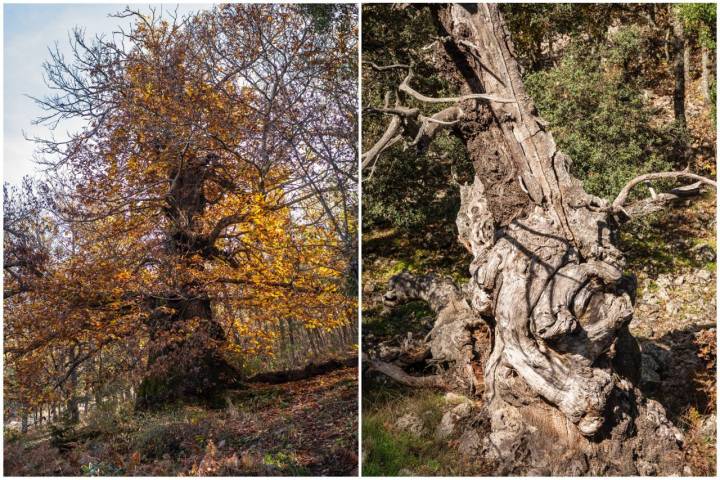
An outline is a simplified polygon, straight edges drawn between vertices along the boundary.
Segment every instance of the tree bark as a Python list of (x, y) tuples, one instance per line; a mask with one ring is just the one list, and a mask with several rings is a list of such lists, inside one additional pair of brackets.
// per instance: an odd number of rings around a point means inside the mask
[[(79, 403), (77, 394), (78, 374), (77, 368), (74, 368), (69, 377), (67, 386), (66, 415), (66, 419), (69, 424), (76, 424), (80, 422)], [(74, 346), (70, 351), (68, 364), (74, 364), (79, 353)]]
[(22, 406), (20, 414), (21, 420), (21, 433), (27, 433), (29, 428), (28, 413), (26, 408)]
[[(432, 7), (438, 24), (439, 50), (437, 67), (462, 93), (455, 105), (462, 111), (451, 130), (464, 142), (475, 171), (473, 184), (460, 186), (461, 203), (457, 219), (459, 241), (472, 255), (469, 283), (461, 287), (448, 280), (402, 275), (394, 277), (384, 301), (393, 304), (415, 298), (426, 300), (438, 316), (427, 340), (434, 365), (447, 365), (442, 383), (436, 378), (409, 381), (394, 370), (385, 373), (403, 383), (452, 385), (483, 396), (493, 432), (484, 444), (484, 453), (497, 462), (499, 475), (671, 475), (683, 472), (682, 434), (667, 419), (662, 405), (643, 396), (639, 389), (640, 350), (628, 327), (632, 318), (635, 295), (635, 277), (624, 275), (625, 257), (618, 247), (619, 228), (628, 216), (624, 197), (613, 204), (585, 192), (580, 182), (567, 171), (572, 160), (560, 151), (524, 88), (513, 45), (497, 4), (457, 4)], [(682, 48), (678, 73), (683, 81)], [(386, 367), (368, 361), (371, 368)]]
[[(148, 317), (147, 324), (150, 336), (150, 347), (148, 359), (148, 372), (138, 388), (135, 406), (138, 410), (158, 409), (167, 404), (182, 401), (204, 401), (213, 403), (218, 400), (217, 394), (225, 388), (236, 385), (240, 378), (239, 372), (224, 359), (221, 351), (227, 339), (222, 327), (213, 317), (211, 301), (204, 285), (191, 279), (178, 286), (178, 290), (147, 298)], [(197, 219), (201, 217), (206, 205), (204, 184), (214, 156), (209, 155), (204, 158), (194, 158), (180, 161), (177, 170), (169, 172), (171, 185), (167, 195), (166, 217), (169, 225), (166, 235), (166, 250), (170, 259), (166, 278), (173, 278), (177, 275), (174, 270), (179, 264), (186, 272), (203, 266), (183, 262), (196, 256), (207, 258), (219, 254), (209, 236), (201, 234)]]
[(687, 47), (682, 20), (677, 15), (673, 14), (672, 23), (672, 29), (673, 31), (672, 40), (674, 80), (675, 80), (674, 86), (673, 101), (674, 117), (677, 122), (682, 125), (686, 125), (685, 104), (686, 82), (686, 67), (685, 62)]
[(714, 81), (714, 61), (711, 60), (712, 53), (705, 45), (701, 45), (701, 80), (703, 95), (706, 103), (709, 105), (711, 101), (710, 87)]

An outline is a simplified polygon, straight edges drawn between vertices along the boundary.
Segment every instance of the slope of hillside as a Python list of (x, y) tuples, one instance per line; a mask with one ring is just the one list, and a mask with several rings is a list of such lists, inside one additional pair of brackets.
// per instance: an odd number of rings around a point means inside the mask
[(197, 406), (185, 406), (152, 414), (132, 415), (129, 403), (85, 418), (81, 426), (70, 430), (43, 427), (32, 430), (26, 437), (6, 438), (4, 449), (4, 475), (76, 476), (81, 475), (183, 476), (188, 475), (224, 476), (317, 475), (355, 475), (357, 471), (357, 368), (344, 368), (307, 379), (275, 385), (251, 384), (247, 389), (228, 391), (224, 408), (213, 410)]

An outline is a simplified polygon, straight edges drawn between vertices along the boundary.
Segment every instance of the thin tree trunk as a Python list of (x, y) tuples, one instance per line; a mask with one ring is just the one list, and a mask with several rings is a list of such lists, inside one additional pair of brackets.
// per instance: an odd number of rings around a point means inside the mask
[(683, 126), (686, 125), (685, 103), (686, 91), (686, 70), (685, 59), (687, 50), (686, 42), (682, 20), (673, 14), (672, 25), (673, 33), (672, 40), (674, 80), (675, 80), (674, 86), (673, 101), (674, 117), (677, 122)]
[(21, 433), (27, 433), (29, 428), (28, 413), (26, 408), (22, 406), (20, 414), (21, 420)]
[(684, 78), (684, 82), (686, 89), (690, 87), (692, 78), (691, 51), (691, 47), (690, 42), (686, 40), (683, 43), (683, 58)]
[[(72, 424), (77, 424), (80, 418), (79, 409), (79, 403), (77, 395), (77, 379), (78, 377), (77, 370), (74, 370), (70, 377), (68, 387), (68, 399), (66, 404), (67, 418), (68, 422)], [(71, 361), (75, 361), (75, 351), (73, 350), (71, 357)]]
[(704, 100), (709, 105), (711, 101), (711, 96), (710, 87), (714, 80), (713, 78), (714, 74), (713, 62), (711, 60), (711, 52), (705, 45), (701, 45), (701, 82)]

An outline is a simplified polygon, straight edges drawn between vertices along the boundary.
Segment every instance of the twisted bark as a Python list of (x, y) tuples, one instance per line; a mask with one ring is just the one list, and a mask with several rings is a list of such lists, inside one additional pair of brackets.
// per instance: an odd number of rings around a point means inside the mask
[[(577, 474), (607, 475), (672, 474), (682, 473), (681, 434), (667, 419), (659, 403), (644, 398), (638, 389), (640, 358), (638, 345), (627, 329), (633, 313), (635, 277), (623, 275), (626, 260), (618, 247), (618, 229), (632, 212), (639, 214), (682, 195), (682, 190), (624, 210), (629, 189), (648, 179), (685, 176), (714, 186), (713, 182), (682, 171), (657, 174), (632, 181), (613, 204), (588, 194), (567, 169), (572, 160), (559, 150), (523, 86), (510, 38), (497, 6), (493, 4), (434, 6), (442, 41), (436, 45), (444, 51), (439, 68), (463, 86), (460, 96), (435, 100), (457, 102), (451, 107), (462, 110), (452, 128), (465, 144), (476, 173), (472, 184), (461, 186), (461, 203), (457, 219), (459, 240), (473, 256), (468, 284), (461, 288), (433, 277), (395, 276), (384, 301), (393, 303), (416, 298), (426, 300), (438, 315), (428, 340), (433, 362), (449, 364), (446, 373), (464, 380), (459, 384), (476, 393), (483, 392), (493, 431), (484, 448), (498, 463), (501, 473), (570, 475)], [(409, 88), (410, 73), (400, 90), (425, 103), (431, 100)], [(483, 342), (481, 328), (491, 333), (492, 341)]]
[[(139, 410), (153, 410), (179, 401), (200, 401), (214, 403), (218, 401), (218, 395), (223, 389), (237, 385), (241, 375), (223, 356), (222, 349), (227, 339), (223, 328), (214, 316), (206, 285), (196, 281), (181, 282), (176, 291), (168, 291), (156, 296), (148, 296), (145, 303), (148, 311), (146, 323), (149, 331), (149, 352), (146, 373), (138, 389), (135, 408)], [(165, 247), (168, 254), (177, 259), (187, 259), (197, 255), (207, 258), (221, 254), (214, 245), (220, 230), (231, 223), (223, 218), (209, 236), (199, 235), (198, 220), (206, 207), (204, 186), (214, 157), (208, 156), (204, 158), (194, 158), (181, 162), (177, 170), (170, 172), (171, 186), (166, 196), (165, 213), (168, 225), (165, 235)], [(171, 265), (166, 275), (171, 279), (176, 273)], [(185, 267), (190, 270), (202, 267), (189, 264)]]

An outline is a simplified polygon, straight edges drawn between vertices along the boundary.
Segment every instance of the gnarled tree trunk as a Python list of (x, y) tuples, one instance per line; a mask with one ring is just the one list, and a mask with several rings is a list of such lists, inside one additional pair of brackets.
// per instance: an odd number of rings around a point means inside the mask
[[(439, 315), (427, 340), (427, 352), (415, 345), (421, 359), (428, 352), (435, 364), (449, 365), (442, 375), (409, 382), (379, 358), (367, 358), (369, 366), (408, 384), (459, 387), (483, 396), (493, 431), (485, 445), (485, 453), (499, 463), (499, 474), (592, 475), (682, 474), (682, 434), (667, 419), (661, 404), (645, 398), (638, 389), (640, 358), (639, 346), (627, 328), (632, 318), (635, 290), (634, 277), (624, 275), (625, 259), (617, 244), (619, 226), (634, 212), (644, 212), (681, 196), (680, 191), (656, 196), (638, 205), (625, 205), (628, 192), (637, 182), (628, 185), (613, 204), (584, 192), (581, 183), (567, 172), (571, 159), (560, 152), (524, 88), (511, 39), (496, 5), (488, 4), (433, 6), (439, 27), (438, 68), (462, 90), (459, 97), (433, 100), (411, 89), (412, 66), (372, 67), (408, 69), (394, 108), (375, 109), (394, 117), (392, 136), (408, 135), (419, 148), (421, 138), (430, 142), (440, 128), (450, 128), (464, 142), (475, 169), (474, 183), (461, 187), (461, 204), (457, 219), (459, 240), (473, 256), (468, 285), (459, 288), (448, 280), (404, 274), (394, 278), (384, 300), (391, 304), (416, 297), (426, 300)], [(430, 118), (402, 105), (403, 93), (423, 102), (454, 104)], [(364, 167), (372, 164), (385, 148), (372, 149), (363, 158)], [(667, 172), (664, 177), (684, 176), (714, 184), (691, 174)]]
[[(168, 221), (165, 246), (169, 258), (167, 278), (182, 277), (175, 290), (147, 298), (148, 315), (147, 324), (150, 335), (148, 371), (139, 387), (135, 403), (138, 410), (156, 409), (166, 404), (181, 401), (217, 401), (217, 393), (227, 387), (237, 384), (240, 374), (223, 357), (221, 350), (227, 339), (222, 327), (213, 317), (211, 301), (203, 284), (188, 277), (188, 272), (204, 267), (192, 262), (193, 257), (208, 258), (219, 253), (209, 237), (200, 233), (197, 219), (202, 215), (206, 205), (204, 190), (205, 179), (214, 159), (212, 155), (202, 158), (193, 158), (180, 163), (178, 170), (170, 173), (171, 186), (167, 195), (166, 217)], [(183, 273), (174, 271), (175, 266), (183, 266)]]

